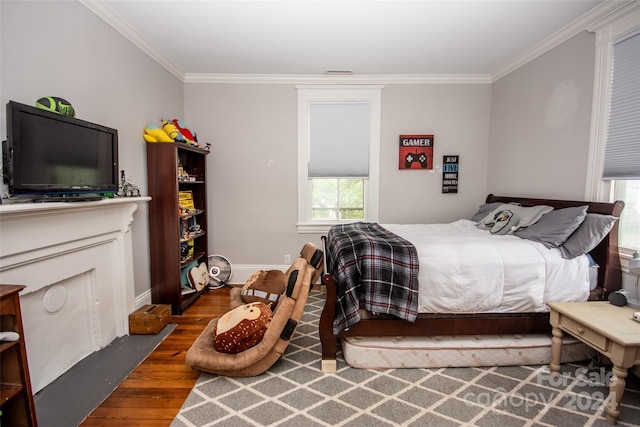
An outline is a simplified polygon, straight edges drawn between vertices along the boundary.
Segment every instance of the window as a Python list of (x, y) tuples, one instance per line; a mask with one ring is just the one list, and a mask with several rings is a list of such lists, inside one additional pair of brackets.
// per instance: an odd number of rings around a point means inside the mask
[(380, 130), (380, 98), (381, 86), (337, 86), (315, 87), (299, 86), (298, 91), (298, 124), (299, 128), (298, 227), (299, 232), (326, 232), (331, 225), (342, 222), (365, 221), (377, 221), (378, 211), (378, 190)]
[(613, 182), (613, 200), (621, 200), (625, 201), (625, 206), (621, 215), (619, 227), (619, 246), (626, 248), (634, 248), (640, 251), (640, 180), (619, 180)]
[(312, 220), (365, 220), (364, 200), (365, 184), (365, 178), (311, 178), (312, 192)]
[(640, 32), (625, 35), (613, 42), (613, 60), (610, 101), (603, 178), (612, 180), (613, 199), (625, 201), (625, 208), (622, 213), (619, 228), (619, 246), (640, 249), (640, 133), (640, 50)]
[(625, 205), (619, 224), (619, 243), (622, 254), (627, 258), (635, 250), (640, 249), (640, 138), (638, 132), (638, 123), (640, 123), (640, 24), (640, 8), (630, 11), (622, 11), (616, 16), (596, 29), (596, 61), (592, 127), (589, 157), (589, 183), (586, 196), (598, 200), (623, 200)]

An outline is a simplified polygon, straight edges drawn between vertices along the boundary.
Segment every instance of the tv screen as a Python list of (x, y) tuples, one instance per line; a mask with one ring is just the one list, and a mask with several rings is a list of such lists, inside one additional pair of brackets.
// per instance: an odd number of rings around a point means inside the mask
[(10, 195), (31, 194), (53, 195), (57, 194), (68, 195), (77, 194), (118, 192), (118, 134), (116, 129), (61, 115), (31, 106), (10, 101), (7, 105), (7, 138), (5, 158), (5, 179), (8, 183)]

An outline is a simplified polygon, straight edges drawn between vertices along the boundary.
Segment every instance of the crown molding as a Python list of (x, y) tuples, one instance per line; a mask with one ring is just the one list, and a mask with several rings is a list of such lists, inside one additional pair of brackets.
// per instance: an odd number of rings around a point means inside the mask
[(123, 20), (103, 0), (78, 0), (81, 3), (184, 83), (228, 83), (251, 84), (445, 84), (490, 84), (507, 75), (579, 33), (592, 28), (612, 15), (621, 13), (634, 5), (639, 4), (640, 0), (607, 0), (527, 51), (490, 74), (449, 75), (443, 74), (426, 75), (414, 74), (347, 75), (245, 74), (222, 74), (186, 73), (176, 64)]
[(180, 80), (184, 82), (185, 73), (171, 60), (150, 42), (143, 37), (110, 8), (106, 3), (101, 0), (77, 0), (94, 13), (135, 45)]
[(494, 82), (519, 68), (583, 31), (589, 31), (593, 25), (606, 19), (611, 15), (620, 13), (621, 11), (638, 2), (638, 0), (607, 0), (560, 30), (547, 38), (524, 53), (498, 69), (491, 74), (491, 81)]
[(304, 75), (294, 74), (290, 75), (266, 74), (208, 74), (186, 73), (184, 83), (229, 83), (252, 84), (291, 84), (295, 85), (306, 84), (317, 84), (321, 85), (332, 84), (352, 84), (356, 85), (371, 84), (485, 84), (491, 84), (490, 75), (417, 75), (409, 74), (405, 75), (397, 74), (361, 75), (338, 76), (334, 75)]

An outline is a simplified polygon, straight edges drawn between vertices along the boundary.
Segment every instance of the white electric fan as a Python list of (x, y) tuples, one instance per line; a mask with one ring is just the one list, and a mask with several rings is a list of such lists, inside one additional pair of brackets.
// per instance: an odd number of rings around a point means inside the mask
[(208, 263), (210, 282), (209, 287), (212, 289), (217, 289), (226, 286), (232, 275), (231, 265), (228, 259), (221, 255), (215, 254), (208, 257)]

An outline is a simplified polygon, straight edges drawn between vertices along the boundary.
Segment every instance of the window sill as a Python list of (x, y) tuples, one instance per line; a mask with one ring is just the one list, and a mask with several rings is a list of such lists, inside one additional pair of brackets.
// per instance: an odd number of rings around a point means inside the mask
[(327, 234), (330, 228), (334, 225), (343, 224), (347, 224), (356, 222), (367, 221), (365, 220), (355, 220), (350, 220), (327, 222), (301, 223), (297, 223), (298, 234)]
[(324, 223), (320, 224), (316, 223), (297, 223), (298, 234), (327, 234), (331, 226), (332, 226), (338, 223)]

